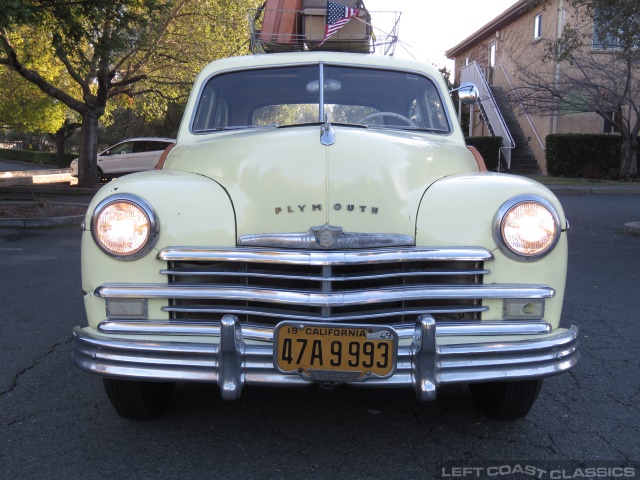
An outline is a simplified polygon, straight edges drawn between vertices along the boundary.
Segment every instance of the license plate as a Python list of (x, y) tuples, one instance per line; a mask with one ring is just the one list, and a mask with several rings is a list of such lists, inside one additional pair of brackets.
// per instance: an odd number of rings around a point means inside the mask
[(388, 377), (394, 372), (396, 364), (397, 348), (397, 335), (393, 328), (375, 325), (357, 326), (341, 324), (327, 324), (292, 322), (282, 322), (276, 326), (274, 334), (274, 365), (281, 373), (305, 375), (318, 380), (343, 382), (363, 380), (373, 377)]

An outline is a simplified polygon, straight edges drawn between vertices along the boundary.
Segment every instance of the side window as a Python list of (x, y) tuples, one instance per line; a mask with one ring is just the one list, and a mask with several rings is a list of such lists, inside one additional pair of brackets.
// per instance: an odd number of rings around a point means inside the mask
[(445, 132), (449, 130), (449, 127), (444, 108), (441, 98), (436, 89), (433, 85), (429, 85), (424, 91), (421, 97), (414, 101), (412, 105), (411, 111), (412, 117), (414, 114), (416, 119), (421, 121), (417, 124), (433, 130)]
[(141, 153), (149, 151), (153, 149), (151, 147), (153, 142), (145, 141), (136, 141), (138, 142), (134, 142), (134, 148), (133, 153)]
[(193, 131), (199, 131), (223, 128), (229, 125), (229, 111), (227, 102), (219, 93), (217, 88), (207, 86), (204, 91), (198, 105), (193, 125)]
[(133, 142), (126, 142), (121, 144), (120, 144), (113, 147), (108, 151), (108, 155), (112, 155), (127, 154), (132, 153), (134, 150), (134, 146)]
[(148, 150), (146, 151), (164, 151), (170, 144), (171, 143), (159, 141), (149, 141), (148, 144)]

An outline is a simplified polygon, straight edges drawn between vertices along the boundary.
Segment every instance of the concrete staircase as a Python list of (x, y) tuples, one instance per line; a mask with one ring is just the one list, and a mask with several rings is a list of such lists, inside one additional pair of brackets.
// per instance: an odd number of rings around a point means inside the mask
[(516, 145), (511, 154), (511, 167), (508, 171), (509, 173), (525, 175), (532, 174), (541, 174), (539, 166), (523, 132), (522, 131), (511, 106), (502, 88), (491, 85), (490, 89), (499, 108)]

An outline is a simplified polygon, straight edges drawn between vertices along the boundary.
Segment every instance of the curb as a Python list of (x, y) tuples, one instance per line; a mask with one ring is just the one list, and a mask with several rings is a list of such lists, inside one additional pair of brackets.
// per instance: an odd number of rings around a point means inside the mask
[(17, 185), (9, 187), (5, 186), (0, 186), (0, 194), (23, 193), (30, 194), (32, 193), (37, 194), (41, 193), (46, 194), (73, 195), (95, 195), (101, 186), (95, 188), (79, 187), (70, 187), (69, 185), (51, 186), (42, 185), (42, 186), (28, 184), (28, 186), (23, 186)]
[(0, 186), (10, 187), (13, 186), (46, 184), (63, 182), (69, 184), (77, 183), (77, 179), (71, 176), (68, 169), (53, 169), (49, 170), (38, 170), (24, 171), (0, 172)]
[(4, 178), (21, 177), (25, 177), (45, 175), (54, 175), (69, 174), (70, 172), (69, 168), (64, 168), (60, 169), (54, 168), (49, 169), (35, 170), (24, 170), (5, 172), (0, 172), (0, 179)]
[(624, 225), (624, 233), (628, 235), (633, 235), (640, 236), (640, 222), (629, 222)]
[(640, 186), (603, 186), (599, 187), (577, 186), (546, 185), (550, 190), (557, 194), (589, 194), (593, 195), (618, 194), (627, 194), (629, 195), (640, 194)]

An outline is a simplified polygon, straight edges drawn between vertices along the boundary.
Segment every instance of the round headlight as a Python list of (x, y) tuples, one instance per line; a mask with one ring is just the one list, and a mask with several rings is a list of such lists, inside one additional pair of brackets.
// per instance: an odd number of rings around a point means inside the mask
[(531, 195), (522, 195), (511, 199), (502, 206), (498, 212), (494, 228), (494, 239), (503, 252), (511, 258), (522, 261), (538, 259), (550, 252), (557, 243), (561, 231), (559, 217), (553, 206), (543, 198)]
[(133, 195), (121, 194), (106, 198), (95, 209), (91, 222), (91, 231), (95, 242), (103, 251), (117, 259), (124, 260), (134, 260), (143, 256), (153, 248), (158, 234), (158, 225), (155, 214), (151, 206), (145, 200)]

